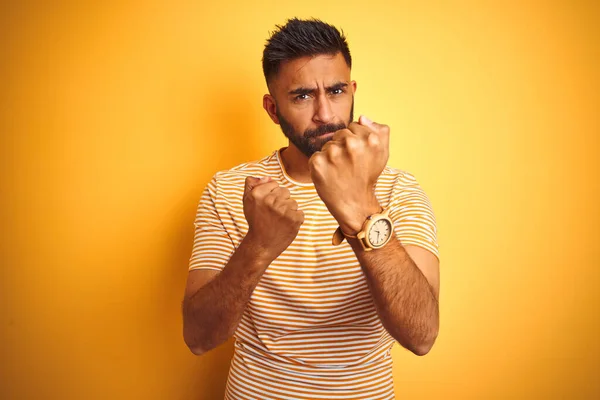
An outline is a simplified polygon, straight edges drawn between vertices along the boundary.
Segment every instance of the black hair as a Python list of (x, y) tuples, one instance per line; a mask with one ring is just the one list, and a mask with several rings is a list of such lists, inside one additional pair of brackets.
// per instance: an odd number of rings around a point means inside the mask
[(318, 19), (301, 20), (297, 18), (288, 20), (284, 26), (276, 25), (277, 29), (267, 41), (263, 53), (262, 66), (267, 86), (271, 79), (277, 75), (282, 62), (306, 56), (314, 56), (323, 54), (334, 55), (341, 52), (349, 68), (351, 68), (351, 56), (344, 32), (340, 32), (337, 28)]

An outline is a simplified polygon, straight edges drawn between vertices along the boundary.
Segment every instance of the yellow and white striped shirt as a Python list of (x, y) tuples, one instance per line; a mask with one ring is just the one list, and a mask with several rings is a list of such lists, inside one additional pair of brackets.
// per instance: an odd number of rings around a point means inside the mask
[[(394, 339), (384, 328), (378, 316), (361, 267), (350, 245), (345, 241), (338, 246), (332, 246), (332, 236), (338, 225), (318, 195), (313, 184), (296, 182), (285, 171), (280, 155), (282, 148), (259, 160), (242, 164), (216, 173), (204, 190), (196, 213), (194, 244), (188, 269), (203, 269), (222, 270), (247, 233), (248, 225), (244, 215), (242, 199), (246, 176), (269, 176), (287, 189), (305, 215), (305, 219), (294, 241), (266, 270), (254, 291), (235, 332), (235, 349), (228, 376), (225, 399), (394, 399), (391, 351)], [(390, 216), (394, 222), (394, 230), (401, 243), (421, 246), (439, 257), (435, 218), (428, 198), (411, 173), (386, 166), (376, 184), (375, 193), (382, 207), (391, 207)]]

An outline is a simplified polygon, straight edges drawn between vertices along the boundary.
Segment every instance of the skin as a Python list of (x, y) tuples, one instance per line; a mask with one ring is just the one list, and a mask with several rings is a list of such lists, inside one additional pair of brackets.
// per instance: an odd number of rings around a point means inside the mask
[[(354, 96), (357, 86), (356, 81), (350, 80), (350, 72), (341, 53), (334, 56), (328, 55), (322, 55), (314, 57), (305, 57), (282, 63), (277, 77), (269, 85), (270, 94), (265, 94), (263, 98), (263, 107), (275, 124), (280, 124), (279, 115), (283, 116), (295, 132), (305, 132), (317, 129), (321, 126), (334, 124), (347, 125), (350, 119)], [(308, 165), (309, 156), (304, 153), (290, 141), (289, 146), (281, 152), (282, 160), (288, 174), (297, 181), (305, 183), (311, 183), (312, 179)], [(318, 137), (311, 140), (316, 148), (321, 148), (324, 144), (332, 139), (331, 135), (327, 137)], [(313, 89), (313, 93), (305, 94), (292, 93), (301, 89)], [(345, 86), (340, 88), (340, 84)]]
[(221, 273), (207, 269), (189, 271), (184, 300), (182, 306), (184, 340), (194, 354), (199, 355), (221, 344), (233, 335), (253, 291), (264, 272), (274, 259), (290, 245), (296, 236), (305, 217), (295, 200), (291, 199), (289, 191), (268, 178), (262, 180), (247, 176), (243, 198), (244, 213), (249, 225), (249, 230)]
[[(372, 189), (388, 160), (390, 127), (375, 123), (363, 116), (356, 122), (350, 122), (356, 83), (350, 79), (350, 70), (340, 53), (300, 58), (283, 63), (277, 75), (269, 84), (270, 93), (263, 96), (263, 107), (275, 124), (286, 123), (287, 135), (308, 135), (312, 153), (293, 144), (303, 137), (295, 137), (281, 154), (285, 170), (296, 182), (313, 182), (319, 195), (344, 232), (353, 235), (359, 231), (367, 217), (382, 210)], [(235, 329), (252, 292), (265, 269), (294, 239), (304, 218), (295, 201), (274, 182), (247, 181), (244, 199), (244, 211), (250, 226), (249, 233), (223, 271), (190, 271), (184, 301), (184, 337), (193, 353), (200, 354), (228, 339)], [(357, 239), (347, 238), (363, 270), (379, 316), (385, 328), (404, 347), (417, 355), (427, 355), (437, 338), (439, 327), (439, 261), (435, 255), (419, 246), (403, 245), (394, 236), (385, 246), (369, 252), (364, 251)], [(322, 126), (346, 126), (326, 136), (311, 137)], [(268, 234), (279, 231), (272, 226), (281, 226), (284, 235), (280, 235), (276, 246)], [(267, 221), (264, 226), (252, 225), (251, 220)], [(261, 251), (267, 251), (267, 258), (257, 258)], [(258, 212), (262, 213), (260, 218), (252, 218)]]

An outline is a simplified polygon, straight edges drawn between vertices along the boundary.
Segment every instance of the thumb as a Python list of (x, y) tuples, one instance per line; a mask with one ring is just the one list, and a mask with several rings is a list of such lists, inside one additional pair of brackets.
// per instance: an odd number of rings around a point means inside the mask
[(370, 119), (363, 115), (361, 115), (359, 119), (359, 123), (364, 126), (366, 126), (376, 131), (380, 130), (379, 129), (379, 124), (376, 123), (370, 120)]
[(270, 177), (266, 176), (260, 177), (247, 176), (245, 182), (245, 188), (244, 193), (248, 193), (249, 192), (257, 186), (263, 183), (270, 181)]
[(363, 115), (361, 115), (359, 119), (359, 124), (370, 128), (378, 136), (382, 143), (385, 149), (389, 149), (389, 138), (390, 130), (388, 125), (382, 124), (377, 123), (372, 121)]

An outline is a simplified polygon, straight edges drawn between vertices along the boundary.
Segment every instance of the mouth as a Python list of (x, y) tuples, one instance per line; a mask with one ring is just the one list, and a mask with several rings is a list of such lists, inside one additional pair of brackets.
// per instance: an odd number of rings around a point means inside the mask
[(328, 138), (333, 136), (335, 132), (330, 132), (322, 134), (318, 136), (316, 137), (322, 139), (324, 138)]

